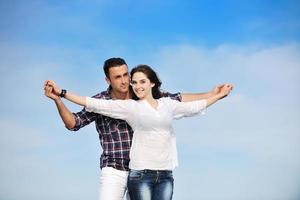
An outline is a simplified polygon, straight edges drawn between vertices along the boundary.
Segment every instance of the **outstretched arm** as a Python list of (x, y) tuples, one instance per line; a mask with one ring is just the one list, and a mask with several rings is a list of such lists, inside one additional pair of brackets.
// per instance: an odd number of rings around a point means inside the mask
[(227, 84), (222, 84), (215, 86), (211, 91), (204, 93), (183, 93), (181, 94), (182, 100), (182, 102), (186, 102), (198, 100), (205, 99), (209, 98), (215, 95), (220, 92), (220, 90)]
[[(86, 97), (84, 96), (80, 96), (75, 94), (68, 91), (65, 95), (64, 98), (74, 103), (82, 106), (86, 106)], [(48, 89), (48, 90), (52, 90), (48, 88), (52, 88), (54, 94), (58, 96), (61, 94), (62, 90), (56, 85), (54, 81), (50, 80), (47, 80), (45, 84)]]
[(204, 113), (205, 109), (219, 100), (225, 97), (229, 94), (233, 87), (231, 84), (224, 84), (218, 92), (210, 96), (210, 97), (199, 100), (187, 102), (170, 101), (170, 104), (174, 106), (174, 110), (173, 114), (175, 119), (179, 119), (179, 118), (191, 116), (195, 115), (199, 113)]
[[(86, 111), (91, 112), (97, 113), (114, 118), (126, 120), (130, 120), (131, 118), (130, 117), (135, 107), (134, 103), (132, 103), (136, 101), (130, 100), (104, 100), (98, 99), (82, 96), (77, 95), (68, 91), (64, 93), (64, 98), (74, 103), (85, 107)], [(56, 85), (54, 81), (50, 80), (46, 82), (47, 87), (53, 88), (52, 89), (54, 94), (59, 95), (64, 90), (62, 90)]]

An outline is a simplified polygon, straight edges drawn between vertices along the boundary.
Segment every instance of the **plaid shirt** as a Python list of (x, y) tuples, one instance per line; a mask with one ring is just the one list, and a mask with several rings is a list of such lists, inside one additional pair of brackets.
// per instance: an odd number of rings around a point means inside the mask
[[(76, 131), (85, 126), (95, 121), (96, 129), (99, 135), (100, 142), (103, 150), (102, 154), (100, 158), (100, 167), (112, 167), (119, 170), (129, 170), (129, 154), (133, 133), (133, 131), (126, 121), (112, 118), (99, 114), (91, 112), (87, 112), (84, 108), (82, 111), (72, 114), (75, 116), (76, 124), (74, 128), (69, 130)], [(110, 90), (109, 89), (106, 91), (104, 91), (93, 96), (93, 98), (102, 99), (112, 99)], [(181, 101), (181, 97), (180, 93), (172, 94), (166, 92), (164, 95), (165, 97), (169, 97), (176, 100)]]

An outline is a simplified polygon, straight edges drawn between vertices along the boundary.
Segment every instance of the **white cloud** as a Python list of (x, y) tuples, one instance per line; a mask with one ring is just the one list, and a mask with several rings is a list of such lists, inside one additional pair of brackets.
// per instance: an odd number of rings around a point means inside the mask
[[(93, 126), (77, 135), (67, 133), (60, 118), (53, 102), (45, 97), (43, 93), (43, 84), (45, 80), (50, 78), (56, 80), (60, 85), (80, 91), (84, 94), (88, 94), (99, 88), (92, 89), (92, 83), (101, 82), (97, 75), (102, 72), (99, 69), (99, 63), (90, 71), (88, 67), (93, 66), (94, 58), (89, 52), (56, 47), (47, 47), (3, 42), (0, 48), (0, 83), (3, 96), (1, 107), (0, 123), (1, 131), (0, 137), (1, 149), (0, 155), (1, 159), (0, 172), (1, 176), (0, 187), (0, 198), (7, 199), (79, 199), (88, 198), (92, 199), (97, 197), (99, 168), (98, 139)], [(80, 110), (81, 107), (67, 104), (74, 111)], [(86, 74), (82, 76), (82, 66), (87, 66)], [(88, 76), (93, 80), (85, 81)], [(90, 132), (95, 134), (86, 134)]]
[(290, 87), (299, 89), (299, 81), (298, 74), (300, 74), (300, 60), (298, 55), (300, 54), (300, 48), (298, 44), (288, 44), (286, 45), (266, 47), (259, 45), (250, 45), (246, 46), (228, 45), (221, 45), (213, 49), (206, 49), (191, 45), (175, 45), (162, 48), (157, 54), (156, 59), (155, 66), (159, 66), (158, 72), (167, 80), (162, 79), (167, 84), (174, 85), (173, 88), (182, 86), (194, 89), (202, 85), (213, 84), (224, 81), (232, 81), (236, 84), (236, 88), (246, 87), (251, 87), (249, 92), (262, 91), (267, 92), (271, 89), (272, 92), (285, 90), (290, 91)]
[[(98, 191), (98, 155), (94, 148), (99, 142), (89, 143), (87, 139), (89, 136), (83, 134), (80, 140), (86, 142), (90, 149), (85, 149), (78, 145), (78, 140), (73, 141), (71, 136), (62, 134), (63, 126), (58, 129), (59, 123), (55, 126), (50, 127), (46, 126), (46, 121), (38, 125), (33, 123), (25, 124), (20, 121), (13, 121), (6, 119), (1, 119), (0, 124), (1, 129), (0, 142), (0, 156), (1, 160), (0, 169), (0, 174), (1, 178), (0, 185), (0, 197), (6, 199), (18, 199), (22, 198), (29, 199), (71, 199), (96, 198)], [(92, 140), (97, 140), (97, 137), (93, 137)], [(73, 188), (81, 188), (75, 190)], [(87, 155), (86, 150), (89, 150)], [(83, 169), (86, 169), (85, 173)]]

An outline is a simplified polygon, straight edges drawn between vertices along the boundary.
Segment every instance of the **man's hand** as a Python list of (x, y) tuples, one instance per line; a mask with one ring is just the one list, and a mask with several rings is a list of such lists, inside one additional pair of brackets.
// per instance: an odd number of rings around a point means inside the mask
[(59, 95), (61, 92), (61, 90), (56, 86), (55, 82), (51, 80), (47, 80), (46, 82), (45, 80), (44, 88), (44, 92), (45, 96), (49, 97), (50, 98), (55, 101), (60, 99)]

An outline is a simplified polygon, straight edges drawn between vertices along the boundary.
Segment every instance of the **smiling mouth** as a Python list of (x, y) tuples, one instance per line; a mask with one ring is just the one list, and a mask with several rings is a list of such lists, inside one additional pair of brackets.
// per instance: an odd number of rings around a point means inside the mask
[(143, 92), (145, 90), (141, 89), (139, 89), (134, 91), (138, 92)]

